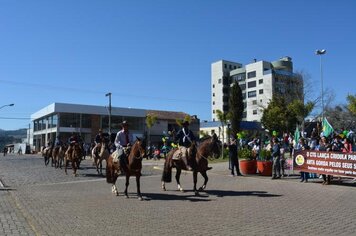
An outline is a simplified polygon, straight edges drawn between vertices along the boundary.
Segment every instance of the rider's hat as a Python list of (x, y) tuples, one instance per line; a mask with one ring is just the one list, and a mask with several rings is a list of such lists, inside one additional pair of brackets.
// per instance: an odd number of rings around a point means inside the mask
[(127, 126), (129, 125), (127, 121), (125, 119), (121, 124), (122, 127)]

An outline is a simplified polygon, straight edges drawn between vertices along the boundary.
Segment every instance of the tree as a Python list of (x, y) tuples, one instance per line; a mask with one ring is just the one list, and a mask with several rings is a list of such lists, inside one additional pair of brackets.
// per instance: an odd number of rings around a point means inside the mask
[(220, 110), (216, 110), (218, 120), (221, 122), (222, 128), (222, 142), (224, 143), (225, 138), (224, 137), (224, 130), (225, 130), (224, 128), (227, 123), (229, 116), (227, 112), (223, 112)]
[(149, 114), (146, 117), (146, 125), (148, 129), (148, 132), (147, 143), (150, 144), (150, 132), (151, 128), (155, 123), (157, 119), (157, 116)]
[(356, 94), (354, 95), (348, 95), (347, 98), (348, 103), (347, 107), (353, 115), (356, 115)]
[(231, 130), (234, 136), (239, 132), (240, 124), (240, 123), (242, 119), (244, 108), (242, 92), (240, 86), (239, 86), (237, 81), (235, 81), (232, 87), (231, 87), (229, 99), (229, 116), (231, 124)]
[(291, 113), (295, 115), (295, 117), (294, 118), (290, 117), (292, 119), (296, 119), (296, 121), (298, 124), (302, 124), (303, 129), (304, 131), (304, 122), (305, 118), (309, 115), (314, 108), (315, 106), (315, 102), (312, 102), (310, 101), (305, 104), (300, 100), (298, 99), (294, 99), (289, 105), (288, 103), (287, 110)]

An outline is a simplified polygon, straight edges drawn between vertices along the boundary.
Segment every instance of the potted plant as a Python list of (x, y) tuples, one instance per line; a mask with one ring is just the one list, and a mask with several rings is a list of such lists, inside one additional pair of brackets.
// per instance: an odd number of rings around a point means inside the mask
[(256, 174), (257, 170), (256, 158), (253, 155), (252, 151), (248, 148), (240, 148), (238, 152), (239, 164), (240, 170), (243, 175)]
[(259, 154), (259, 156), (257, 162), (257, 169), (260, 175), (267, 176), (271, 176), (272, 174), (272, 160), (271, 151), (266, 149), (262, 149)]

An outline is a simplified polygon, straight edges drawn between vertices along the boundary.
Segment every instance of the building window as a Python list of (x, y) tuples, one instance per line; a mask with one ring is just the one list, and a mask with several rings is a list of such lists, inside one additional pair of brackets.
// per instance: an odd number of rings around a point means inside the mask
[(213, 93), (212, 96), (215, 97), (215, 93)]
[(213, 110), (213, 114), (215, 114), (215, 110)]
[(247, 116), (247, 112), (243, 112), (243, 114), (242, 118), (246, 118)]
[(256, 87), (256, 81), (250, 81), (252, 82), (248, 82), (248, 88), (251, 88)]
[(229, 65), (229, 69), (231, 70), (232, 69), (232, 65)]
[(259, 82), (259, 84), (262, 84), (263, 83), (263, 79), (260, 79)]
[(256, 77), (256, 71), (251, 71), (253, 72), (248, 72), (247, 74), (247, 78), (252, 78)]
[(256, 97), (256, 90), (248, 92), (248, 98), (255, 97)]
[(221, 84), (222, 80), (220, 79), (219, 78), (218, 83)]
[(260, 103), (264, 102), (262, 101), (264, 100), (260, 99)]
[(253, 110), (253, 115), (257, 115), (257, 110)]
[(236, 69), (236, 66), (234, 66), (234, 69)]
[(241, 90), (245, 90), (246, 88), (246, 84), (245, 83), (243, 84), (239, 84), (239, 85), (241, 89)]
[(227, 68), (227, 64), (224, 64), (224, 68), (226, 69)]
[(259, 92), (259, 94), (263, 94), (263, 89), (260, 89)]
[(213, 101), (213, 105), (215, 105), (215, 101)]
[(213, 84), (212, 87), (215, 88), (215, 84)]
[(253, 100), (252, 103), (253, 105), (257, 105), (257, 100)]

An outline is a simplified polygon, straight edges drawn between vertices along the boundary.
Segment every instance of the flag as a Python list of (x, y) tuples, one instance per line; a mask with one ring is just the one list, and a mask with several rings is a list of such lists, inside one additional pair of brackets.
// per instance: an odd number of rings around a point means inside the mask
[(300, 134), (299, 129), (297, 124), (296, 129), (294, 135), (294, 136), (295, 145), (297, 145), (299, 141), (300, 137)]
[(334, 130), (332, 126), (330, 124), (324, 116), (324, 118), (322, 124), (323, 130), (323, 134), (326, 138), (327, 137), (334, 132)]

